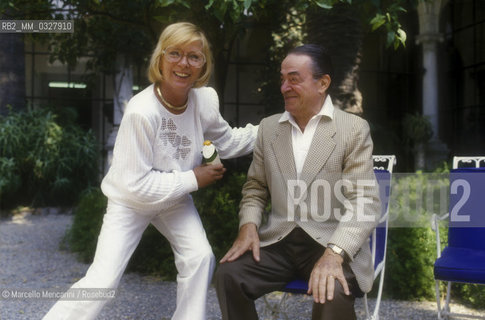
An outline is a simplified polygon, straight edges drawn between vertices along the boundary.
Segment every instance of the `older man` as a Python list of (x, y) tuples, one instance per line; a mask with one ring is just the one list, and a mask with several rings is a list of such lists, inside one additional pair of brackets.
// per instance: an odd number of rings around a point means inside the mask
[[(373, 279), (373, 269), (368, 239), (378, 220), (380, 209), (377, 183), (373, 172), (372, 157), (373, 146), (367, 122), (359, 117), (344, 112), (334, 107), (327, 91), (331, 83), (332, 67), (330, 58), (323, 47), (316, 45), (304, 45), (291, 50), (281, 65), (281, 90), (285, 103), (285, 113), (268, 117), (261, 122), (253, 158), (240, 207), (240, 227), (239, 234), (232, 247), (222, 259), (216, 274), (216, 288), (224, 320), (245, 320), (258, 319), (253, 300), (269, 292), (282, 289), (288, 281), (300, 276), (308, 281), (308, 294), (314, 295), (313, 319), (355, 319), (354, 299), (371, 290)], [(269, 213), (264, 210), (271, 200), (271, 209)]]

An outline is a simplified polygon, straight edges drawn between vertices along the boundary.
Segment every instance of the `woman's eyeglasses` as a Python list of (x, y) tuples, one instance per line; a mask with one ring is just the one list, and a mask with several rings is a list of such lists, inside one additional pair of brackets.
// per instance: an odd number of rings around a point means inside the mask
[(196, 68), (201, 68), (205, 64), (206, 60), (205, 55), (201, 52), (190, 52), (186, 53), (182, 50), (177, 48), (173, 48), (169, 47), (162, 51), (162, 53), (167, 61), (171, 63), (177, 63), (185, 56), (189, 65)]

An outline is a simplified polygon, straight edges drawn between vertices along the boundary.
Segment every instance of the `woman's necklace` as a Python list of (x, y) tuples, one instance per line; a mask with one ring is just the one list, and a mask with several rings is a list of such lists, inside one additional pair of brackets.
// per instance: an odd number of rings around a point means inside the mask
[(178, 107), (173, 105), (166, 101), (166, 100), (163, 96), (159, 87), (160, 86), (156, 86), (156, 89), (158, 94), (161, 99), (163, 104), (170, 109), (178, 111), (185, 109), (187, 106), (188, 101), (183, 105)]

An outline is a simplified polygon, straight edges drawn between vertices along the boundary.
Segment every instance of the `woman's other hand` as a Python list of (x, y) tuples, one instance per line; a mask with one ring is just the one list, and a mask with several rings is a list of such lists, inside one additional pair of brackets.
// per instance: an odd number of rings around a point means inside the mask
[(203, 164), (193, 169), (194, 173), (196, 177), (199, 189), (207, 186), (222, 178), (226, 170), (222, 164), (215, 164), (213, 165)]

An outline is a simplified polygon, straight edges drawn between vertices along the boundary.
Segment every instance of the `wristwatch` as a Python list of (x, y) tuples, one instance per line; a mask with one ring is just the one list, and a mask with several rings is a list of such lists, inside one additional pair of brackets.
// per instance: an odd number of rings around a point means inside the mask
[(341, 248), (334, 244), (328, 244), (328, 248), (330, 248), (335, 254), (340, 255), (345, 261), (346, 255), (345, 251)]

